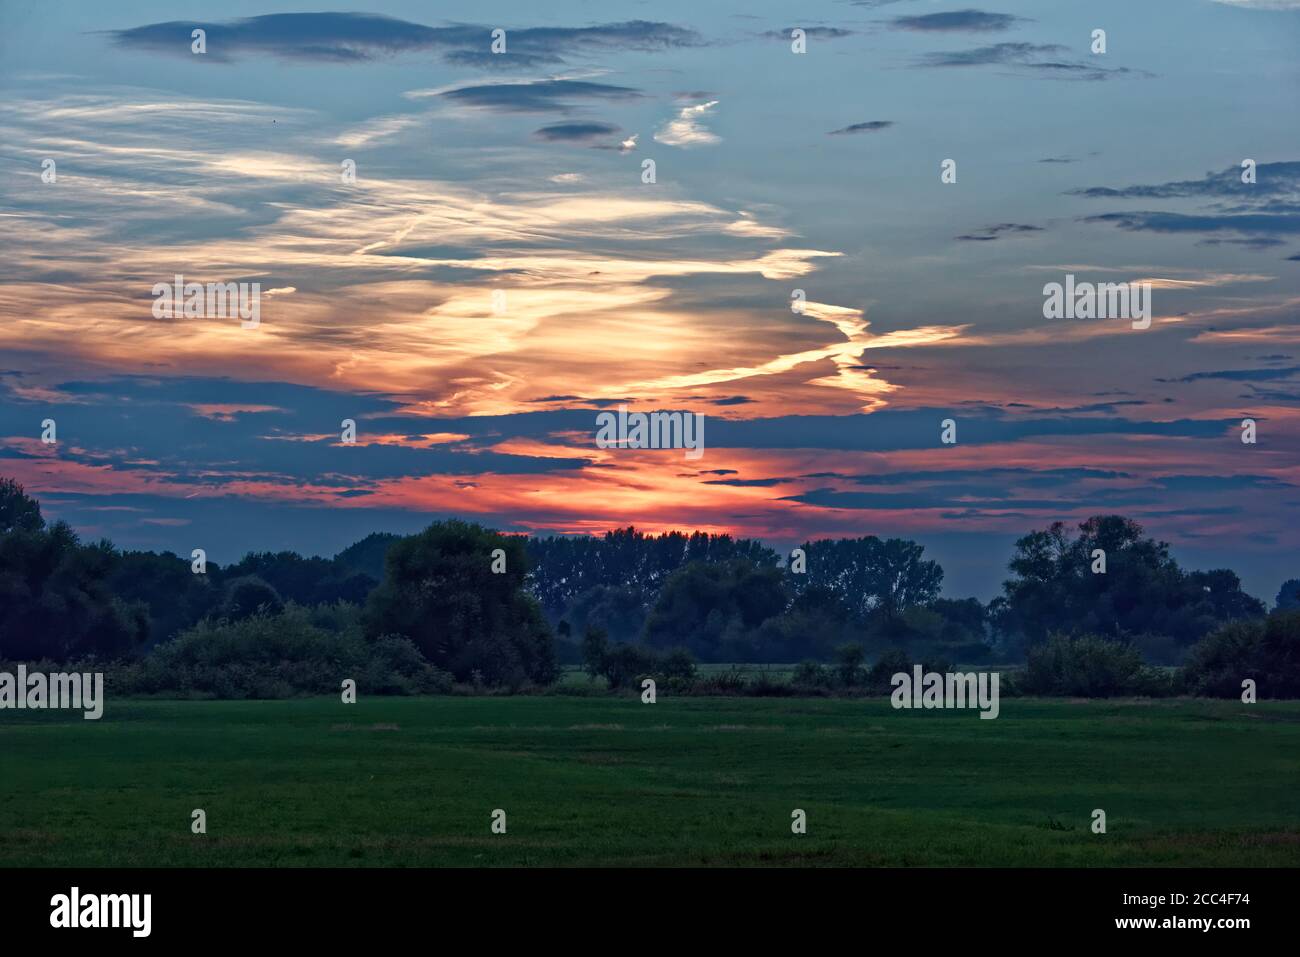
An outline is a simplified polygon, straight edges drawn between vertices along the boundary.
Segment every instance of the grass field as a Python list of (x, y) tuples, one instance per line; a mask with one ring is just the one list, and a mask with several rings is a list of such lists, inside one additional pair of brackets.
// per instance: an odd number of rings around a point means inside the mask
[[(349, 707), (334, 699), (251, 702), (111, 701), (99, 723), (65, 712), (0, 712), (0, 866), (59, 865), (934, 865), (1300, 865), (1300, 704), (1199, 701), (1072, 702), (1004, 698), (999, 720), (979, 720), (974, 712), (894, 712), (886, 700), (710, 698), (583, 698), (555, 695), (542, 697), (369, 698)], [(496, 807), (507, 811), (508, 834), (490, 834), (490, 815)], [(1108, 833), (1094, 836), (1089, 826), (1094, 807), (1107, 813)], [(190, 811), (207, 810), (208, 834), (191, 834)], [(808, 834), (791, 834), (793, 808), (807, 811)]]

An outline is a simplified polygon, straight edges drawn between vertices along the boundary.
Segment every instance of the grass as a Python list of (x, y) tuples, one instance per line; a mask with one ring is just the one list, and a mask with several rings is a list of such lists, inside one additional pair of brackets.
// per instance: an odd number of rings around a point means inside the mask
[[(258, 702), (111, 700), (99, 723), (65, 712), (0, 712), (0, 866), (499, 865), (1300, 865), (1300, 702), (1246, 704), (1188, 699), (1106, 702), (1003, 698), (1000, 719), (980, 721), (974, 712), (895, 712), (884, 699), (661, 698), (652, 706), (632, 697), (369, 698), (349, 707), (332, 698)], [(496, 807), (507, 811), (508, 834), (492, 835), (489, 818)], [(208, 834), (189, 832), (193, 808), (207, 811)], [(791, 834), (791, 810), (807, 811), (808, 834)], [(1094, 807), (1108, 815), (1105, 836), (1089, 830)]]

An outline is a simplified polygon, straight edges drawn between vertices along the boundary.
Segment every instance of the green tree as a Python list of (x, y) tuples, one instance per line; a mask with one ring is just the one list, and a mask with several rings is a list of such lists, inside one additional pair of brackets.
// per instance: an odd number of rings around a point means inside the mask
[[(1127, 639), (1140, 635), (1167, 635), (1182, 647), (1190, 644), (1223, 622), (1263, 615), (1264, 604), (1243, 592), (1236, 574), (1224, 569), (1188, 573), (1170, 555), (1168, 545), (1146, 537), (1140, 524), (1118, 515), (1096, 516), (1081, 523), (1074, 534), (1062, 522), (1020, 538), (1009, 566), (1015, 577), (1004, 582), (1003, 595), (990, 604), (990, 613), (998, 633), (1013, 644), (1037, 645), (1053, 633), (1071, 636), (1090, 634), (1111, 639)], [(1105, 572), (1092, 571), (1101, 551), (1105, 556)]]
[(14, 530), (0, 536), (0, 658), (31, 660), (45, 657), (59, 661), (91, 655), (107, 659), (128, 657), (146, 641), (149, 631), (147, 610), (142, 604), (128, 604), (116, 598), (106, 584), (118, 556), (107, 541), (83, 546), (68, 524), (57, 522), (47, 528)]
[[(518, 536), (506, 536), (457, 519), (433, 524), (420, 533), (393, 544), (388, 553), (384, 580), (370, 595), (363, 620), (367, 638), (396, 635), (411, 639), (430, 662), (454, 675), (460, 681), (469, 681), (476, 670), (488, 684), (516, 686), (525, 682), (551, 683), (556, 676), (554, 640), (537, 602), (523, 590), (528, 568), (524, 540)], [(505, 571), (493, 572), (493, 550), (505, 552)]]
[(24, 487), (11, 478), (0, 477), (0, 535), (16, 531), (36, 531), (44, 527), (44, 523), (38, 502), (25, 494)]
[(740, 661), (763, 660), (759, 629), (765, 621), (782, 613), (788, 603), (785, 574), (775, 566), (759, 566), (743, 558), (717, 563), (691, 562), (668, 577), (646, 622), (644, 641), (655, 648), (667, 648), (682, 645), (702, 661)]
[(924, 547), (914, 542), (900, 539), (881, 540), (873, 535), (854, 539), (820, 540), (802, 545), (807, 561), (807, 574), (790, 576), (795, 587), (801, 589), (816, 586), (830, 589), (855, 616), (862, 620), (876, 615), (892, 621), (907, 608), (931, 602), (938, 597), (944, 573), (938, 563), (923, 558)]

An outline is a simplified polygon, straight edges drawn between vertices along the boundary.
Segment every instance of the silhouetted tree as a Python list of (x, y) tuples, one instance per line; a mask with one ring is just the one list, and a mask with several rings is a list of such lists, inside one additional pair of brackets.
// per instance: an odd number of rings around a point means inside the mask
[(44, 523), (38, 502), (25, 494), (24, 487), (12, 479), (0, 477), (0, 534), (5, 534), (15, 531), (36, 531), (44, 527)]
[[(504, 536), (475, 524), (453, 520), (434, 523), (422, 532), (395, 543), (389, 550), (384, 580), (370, 595), (363, 622), (368, 638), (395, 635), (411, 638), (429, 661), (467, 682), (476, 670), (488, 684), (550, 683), (556, 676), (553, 638), (536, 601), (523, 590), (529, 560), (521, 536)], [(492, 551), (499, 548), (505, 552), (505, 572), (492, 571)]]
[[(1263, 615), (1264, 605), (1241, 590), (1238, 576), (1227, 570), (1185, 573), (1169, 554), (1168, 545), (1146, 537), (1140, 524), (1120, 516), (1097, 516), (1081, 522), (1075, 535), (1061, 522), (1018, 539), (1009, 567), (1016, 577), (1003, 583), (1004, 594), (989, 606), (995, 626), (1001, 635), (1032, 645), (1045, 640), (1050, 633), (1069, 635), (1093, 634), (1112, 639), (1149, 635), (1168, 635), (1180, 645), (1190, 644), (1223, 621)], [(1098, 549), (1105, 553), (1105, 573), (1092, 571)]]

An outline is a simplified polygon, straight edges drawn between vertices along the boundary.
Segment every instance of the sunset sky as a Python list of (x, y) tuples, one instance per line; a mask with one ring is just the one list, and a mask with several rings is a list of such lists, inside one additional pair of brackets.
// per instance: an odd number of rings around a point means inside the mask
[[(49, 4), (0, 2), (0, 467), (87, 538), (232, 562), (249, 549), (331, 554), (373, 530), (412, 532), (437, 517), (460, 516), (511, 531), (581, 533), (623, 526), (731, 531), (786, 548), (809, 538), (870, 534), (915, 538), (946, 568), (945, 594), (992, 597), (1015, 538), (1031, 529), (1111, 511), (1138, 519), (1189, 567), (1234, 567), (1254, 594), (1270, 601), (1300, 560), (1300, 2), (1002, 0), (976, 9), (928, 0), (732, 4), (690, 2), (390, 3), (317, 12), (318, 2)], [(704, 413), (704, 454), (596, 447), (596, 413), (619, 406)], [(151, 287), (179, 273), (192, 282), (259, 282), (261, 320), (153, 318)], [(1150, 281), (1154, 321), (1044, 319), (1044, 283)], [(1242, 418), (1257, 420), (1258, 444), (1240, 442)], [(58, 444), (40, 443), (42, 420), (56, 420)], [(207, 30), (207, 53), (191, 53), (193, 28)], [(957, 444), (939, 443), (945, 418), (957, 422)], [(807, 31), (807, 53), (791, 52), (793, 27)], [(345, 418), (357, 421), (356, 445), (340, 441)], [(943, 160), (956, 160), (957, 182), (940, 182)], [(1256, 183), (1241, 183), (1242, 160), (1256, 161)], [(1106, 30), (1106, 53), (1091, 52), (1093, 30)], [(490, 52), (496, 28), (506, 30), (506, 53)], [(58, 179), (42, 182), (42, 160), (54, 159)]]

